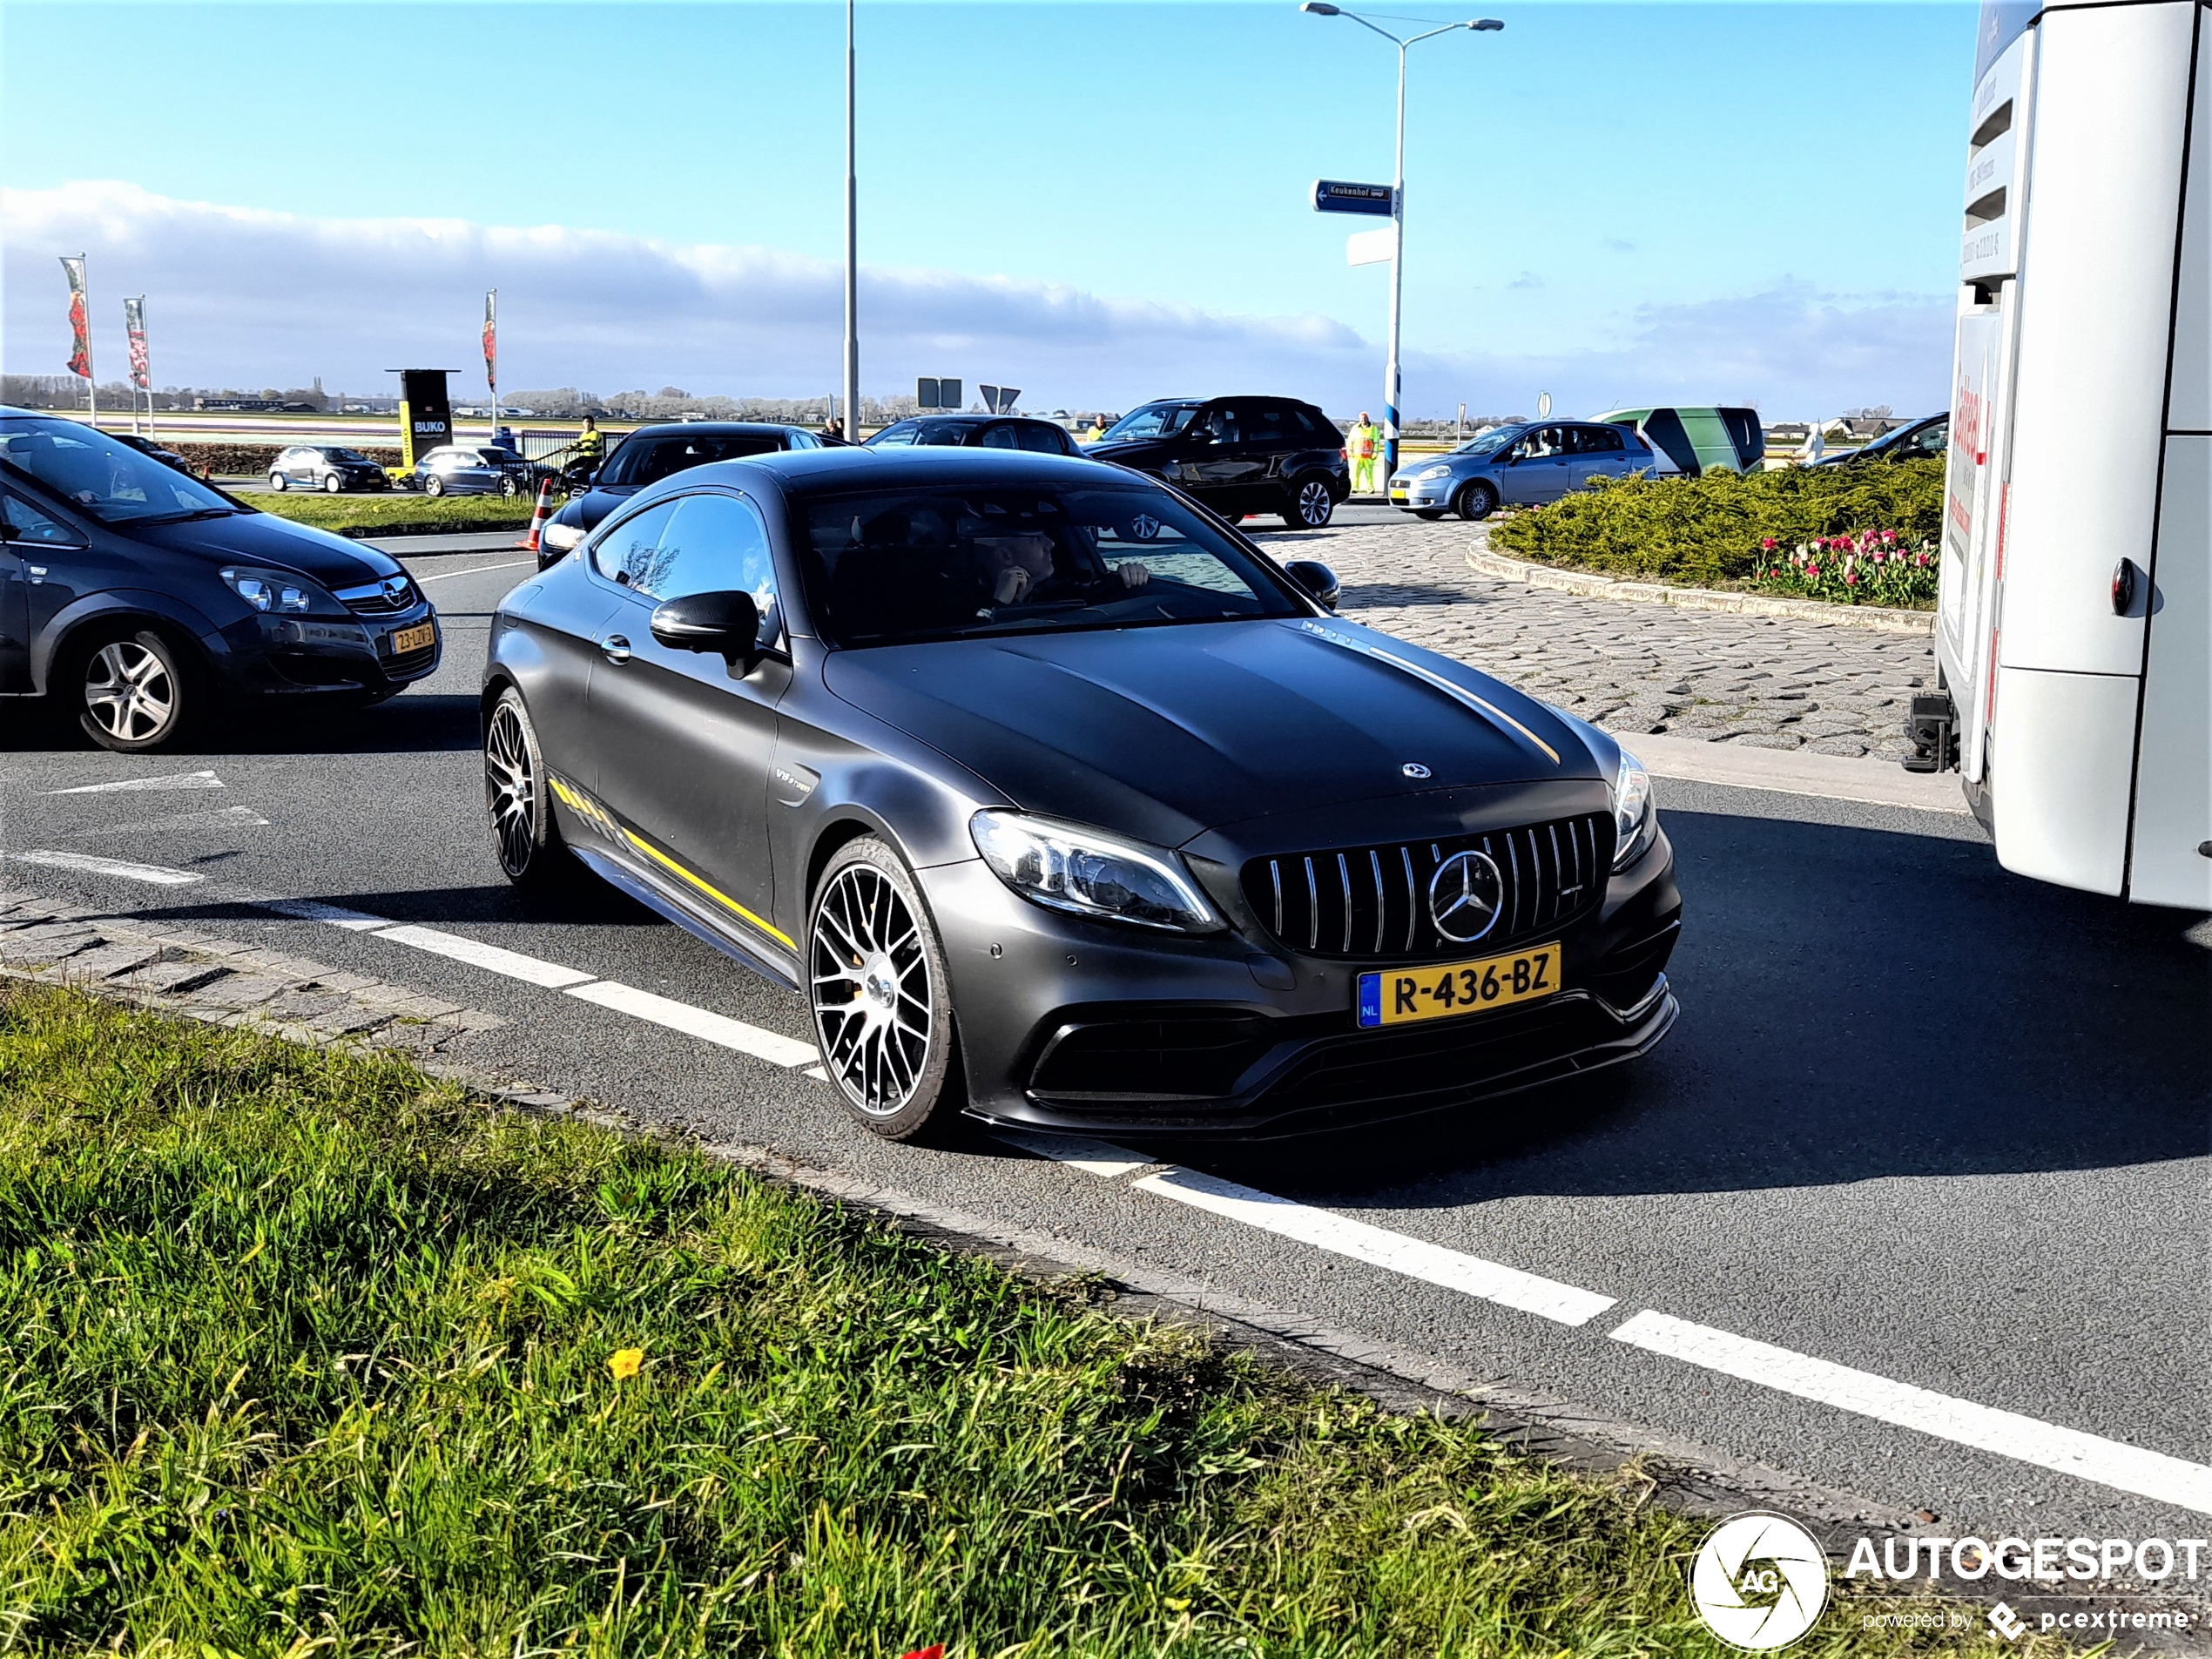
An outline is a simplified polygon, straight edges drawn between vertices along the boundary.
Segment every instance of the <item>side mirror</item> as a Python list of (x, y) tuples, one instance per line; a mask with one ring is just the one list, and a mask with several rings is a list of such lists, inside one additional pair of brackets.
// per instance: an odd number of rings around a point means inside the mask
[(3, 516), (0, 516), (0, 543), (12, 543), (20, 539), (20, 533), (17, 526)]
[(712, 591), (679, 597), (659, 604), (651, 614), (649, 629), (656, 640), (671, 649), (720, 654), (733, 678), (742, 678), (758, 665), (762, 655), (758, 644), (761, 619), (752, 595), (742, 591)]
[(1332, 612), (1337, 608), (1342, 592), (1339, 579), (1331, 567), (1322, 562), (1309, 560), (1294, 560), (1285, 563), (1285, 572), (1303, 591)]

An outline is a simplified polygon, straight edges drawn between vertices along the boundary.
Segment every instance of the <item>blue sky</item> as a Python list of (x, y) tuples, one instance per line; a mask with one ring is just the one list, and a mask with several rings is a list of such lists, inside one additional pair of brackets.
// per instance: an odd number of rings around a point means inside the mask
[[(143, 288), (156, 321), (157, 378), (374, 385), (403, 350), (468, 362), (482, 285), (501, 286), (508, 384), (813, 392), (835, 378), (842, 8), (830, 4), (58, 5), (9, 3), (0, 90), (7, 368), (43, 371), (59, 357), (57, 253), (95, 246), (95, 320)], [(1415, 49), (1410, 87), (1406, 303), (1409, 411), (1526, 408), (1548, 388), (1568, 408), (1665, 398), (1757, 401), (1776, 419), (1864, 402), (1932, 407), (1944, 388), (1974, 10), (1967, 4), (1523, 4), (1494, 3), (1503, 33), (1448, 35)], [(864, 384), (882, 392), (932, 371), (1022, 383), (1045, 406), (1124, 407), (1150, 392), (1266, 385), (1345, 406), (1379, 388), (1386, 267), (1345, 267), (1346, 219), (1309, 210), (1312, 177), (1388, 178), (1395, 54), (1365, 30), (1273, 3), (1221, 5), (865, 3), (860, 7)], [(1384, 0), (1390, 11), (1447, 18), (1444, 8)]]

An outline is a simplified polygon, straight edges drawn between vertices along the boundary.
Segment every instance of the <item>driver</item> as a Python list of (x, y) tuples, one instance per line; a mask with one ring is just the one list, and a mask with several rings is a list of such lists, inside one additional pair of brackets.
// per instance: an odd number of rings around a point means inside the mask
[(1150, 570), (1142, 562), (1129, 560), (1095, 577), (1076, 571), (1056, 575), (1054, 538), (1042, 529), (987, 529), (979, 524), (968, 536), (979, 555), (986, 608), (1103, 597), (1102, 590), (1135, 590), (1149, 584)]

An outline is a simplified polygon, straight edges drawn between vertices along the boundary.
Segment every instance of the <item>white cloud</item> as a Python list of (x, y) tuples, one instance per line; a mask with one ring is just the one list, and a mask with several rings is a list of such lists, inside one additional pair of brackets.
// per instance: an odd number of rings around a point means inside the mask
[[(456, 367), (456, 391), (473, 391), (482, 289), (501, 288), (502, 384), (618, 389), (667, 384), (736, 395), (813, 395), (836, 384), (841, 327), (841, 273), (835, 263), (769, 248), (684, 245), (563, 226), (502, 227), (449, 219), (334, 219), (176, 200), (121, 182), (85, 182), (41, 191), (0, 190), (5, 284), (0, 346), (9, 373), (58, 373), (67, 350), (59, 253), (91, 253), (96, 357), (104, 379), (121, 374), (120, 297), (146, 293), (158, 382), (290, 386), (318, 374), (332, 389), (380, 390), (391, 367), (423, 364)], [(914, 374), (948, 374), (1022, 386), (1031, 405), (1126, 408), (1149, 395), (1245, 388), (1305, 395), (1338, 412), (1375, 401), (1380, 351), (1352, 327), (1318, 314), (1278, 318), (1223, 314), (1156, 300), (1103, 297), (1069, 286), (935, 271), (863, 268), (863, 384), (873, 395), (910, 388)], [(1577, 353), (1408, 355), (1406, 405), (1414, 412), (1527, 406), (1544, 385), (1563, 409), (1594, 408), (1602, 401), (1738, 399), (1791, 414), (1871, 402), (1935, 407), (1948, 368), (1949, 304), (1917, 296), (1838, 297), (1805, 287), (1639, 312), (1612, 326), (1619, 338)]]

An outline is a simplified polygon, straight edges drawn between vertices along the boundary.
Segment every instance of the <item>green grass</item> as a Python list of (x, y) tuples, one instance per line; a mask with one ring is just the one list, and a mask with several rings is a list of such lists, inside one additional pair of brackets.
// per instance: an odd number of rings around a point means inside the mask
[(1610, 481), (1540, 509), (1514, 514), (1495, 526), (1490, 543), (1502, 550), (1543, 563), (1645, 579), (1723, 587), (1750, 583), (1760, 568), (1764, 540), (1786, 549), (1817, 539), (1891, 529), (1909, 547), (1940, 536), (1945, 463), (1932, 459), (1813, 469), (1790, 468), (1749, 475), (1712, 471), (1701, 476)]
[(395, 535), (526, 527), (536, 504), (531, 497), (504, 498), (491, 495), (432, 498), (411, 492), (365, 496), (289, 492), (259, 493), (250, 498), (253, 506), (293, 521), (343, 535)]
[[(0, 1649), (209, 1656), (597, 1654), (887, 1656), (942, 1641), (950, 1655), (1663, 1656), (1723, 1653), (1692, 1620), (1681, 1571), (1703, 1527), (1643, 1507), (1635, 1477), (1602, 1486), (1507, 1455), (1475, 1426), (1389, 1416), (1164, 1330), (1113, 1319), (1076, 1287), (1041, 1288), (689, 1153), (577, 1123), (494, 1113), (389, 1058), (323, 1053), (111, 1008), (71, 993), (0, 985)], [(1798, 1653), (1885, 1655), (1947, 1650), (1928, 1634), (1863, 1631), (1832, 1610)], [(642, 1349), (638, 1373), (618, 1380), (610, 1359)]]

